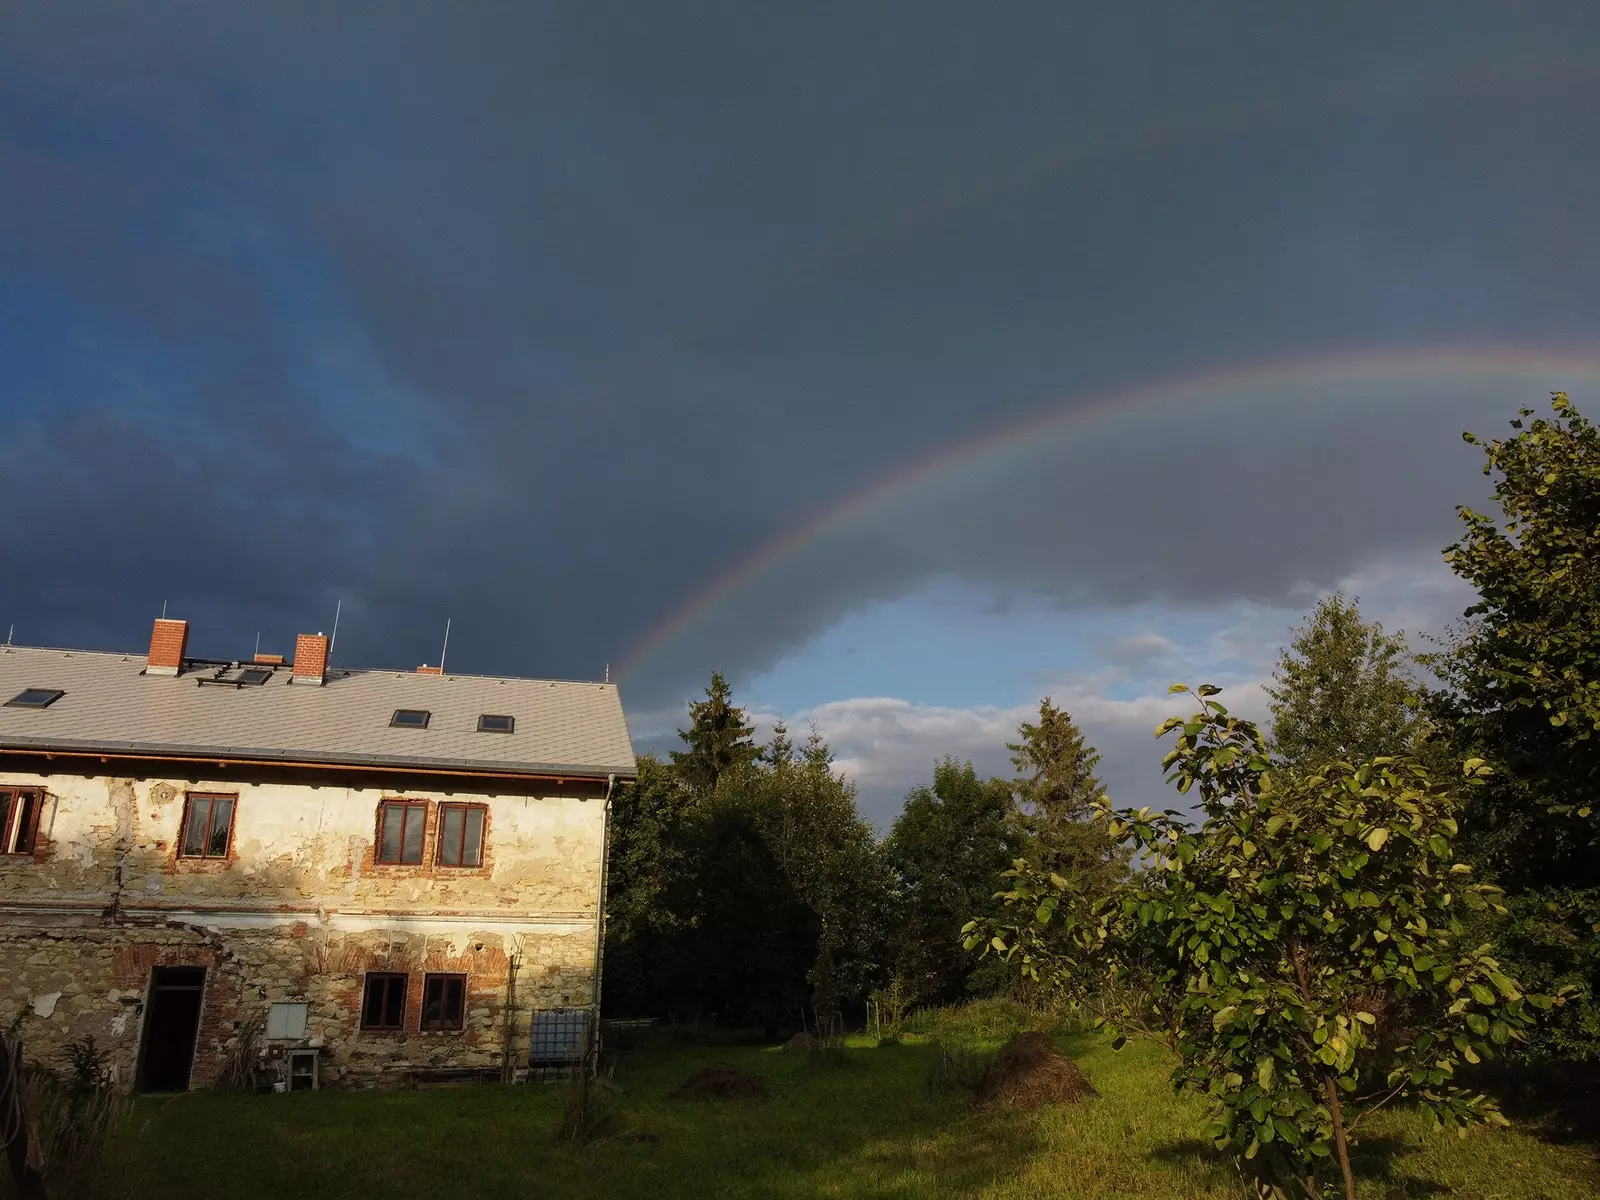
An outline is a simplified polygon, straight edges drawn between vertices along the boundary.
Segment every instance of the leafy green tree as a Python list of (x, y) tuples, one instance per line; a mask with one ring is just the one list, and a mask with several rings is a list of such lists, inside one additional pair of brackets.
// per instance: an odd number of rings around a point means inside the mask
[(1381, 755), (1397, 755), (1418, 749), (1424, 729), (1416, 705), (1417, 683), (1409, 668), (1411, 657), (1403, 635), (1386, 633), (1380, 623), (1362, 621), (1358, 602), (1337, 593), (1321, 601), (1280, 657), (1268, 692), (1273, 720), (1271, 742), (1277, 760), (1294, 771), (1312, 771), (1335, 761), (1364, 762)]
[(888, 863), (870, 825), (858, 813), (854, 784), (833, 770), (831, 749), (814, 726), (801, 750), (793, 751), (786, 727), (778, 725), (763, 755), (771, 768), (744, 776), (745, 799), (780, 869), (816, 920), (817, 936), (810, 961), (797, 965), (809, 985), (813, 1005), (824, 1019), (838, 1013), (839, 1004), (861, 1000), (879, 980), (887, 953), (888, 918), (894, 883)]
[[(864, 996), (882, 975), (893, 881), (871, 828), (858, 816), (853, 785), (833, 770), (831, 750), (815, 728), (798, 749), (781, 723), (767, 746), (724, 755), (714, 784), (706, 785), (705, 760), (688, 751), (672, 766), (641, 757), (639, 782), (618, 795), (614, 804), (605, 988), (608, 1012), (705, 1018), (732, 1026), (758, 1026), (771, 1034), (797, 1023), (806, 1007), (831, 1014)], [(746, 722), (714, 679), (710, 701), (697, 707), (697, 725), (738, 733), (737, 745), (748, 736)]]
[(681, 917), (664, 899), (688, 868), (681, 831), (697, 801), (671, 766), (650, 755), (638, 757), (638, 781), (618, 791), (614, 798), (610, 835), (603, 976), (603, 1003), (609, 1016), (650, 1015), (667, 987), (673, 968), (674, 940)]
[(1444, 554), (1457, 573), (1476, 588), (1480, 599), (1466, 612), (1471, 624), (1442, 666), (1449, 671), (1462, 718), (1505, 758), (1505, 763), (1560, 809), (1588, 817), (1597, 807), (1600, 761), (1595, 734), (1600, 731), (1600, 431), (1577, 412), (1563, 392), (1553, 395), (1554, 417), (1524, 421), (1534, 410), (1521, 408), (1514, 437), (1485, 444), (1469, 432), (1463, 437), (1486, 450), (1485, 475), (1499, 474), (1493, 494), (1505, 526), (1464, 506), (1457, 509), (1466, 531)]
[(1472, 798), (1463, 816), (1464, 845), (1471, 859), (1507, 889), (1509, 919), (1496, 931), (1497, 942), (1523, 978), (1542, 989), (1577, 986), (1572, 1002), (1538, 1037), (1538, 1051), (1563, 1058), (1600, 1060), (1600, 894), (1594, 867), (1600, 848), (1600, 678), (1600, 431), (1580, 415), (1563, 393), (1555, 393), (1549, 419), (1523, 407), (1509, 438), (1486, 442), (1469, 433), (1464, 440), (1483, 449), (1501, 521), (1461, 506), (1462, 537), (1446, 549), (1446, 560), (1479, 594), (1462, 623), (1426, 661), (1443, 686), (1429, 694), (1430, 713), (1451, 738), (1456, 753), (1488, 759), (1497, 772)]
[[(1136, 878), (1114, 902), (1083, 902), (1063, 877), (1015, 870), (1006, 900), (1012, 919), (971, 925), (966, 944), (1023, 960), (1026, 970), (1085, 961), (1117, 938), (1142, 943), (1166, 961), (1177, 1033), (1176, 1087), (1205, 1095), (1214, 1109), (1208, 1132), (1216, 1144), (1251, 1162), (1273, 1189), (1297, 1185), (1314, 1198), (1335, 1169), (1348, 1200), (1355, 1196), (1348, 1149), (1367, 1113), (1401, 1096), (1411, 1099), (1446, 1127), (1501, 1118), (1490, 1100), (1455, 1084), (1457, 1071), (1524, 1036), (1545, 997), (1529, 996), (1465, 930), (1470, 915), (1499, 906), (1497, 888), (1472, 880), (1472, 869), (1454, 855), (1456, 798), (1412, 760), (1383, 756), (1357, 766), (1337, 761), (1311, 774), (1274, 771), (1258, 729), (1208, 699), (1220, 689), (1199, 687), (1200, 712), (1163, 723), (1156, 734), (1178, 733), (1177, 745), (1163, 760), (1180, 792), (1197, 791), (1203, 824), (1190, 829), (1177, 812), (1106, 811), (1113, 833), (1151, 861), (1158, 885)], [(1481, 760), (1466, 763), (1468, 783), (1486, 773)]]
[(970, 762), (959, 763), (947, 758), (935, 768), (932, 785), (911, 791), (885, 842), (885, 851), (899, 883), (902, 910), (898, 925), (901, 937), (896, 966), (920, 1000), (950, 1001), (968, 992), (975, 965), (961, 950), (960, 938), (963, 922), (990, 902), (1002, 871), (1022, 853), (1025, 837), (1008, 781), (980, 779)]
[(1087, 741), (1068, 711), (1056, 707), (1048, 696), (1041, 701), (1037, 723), (1023, 722), (1019, 728), (1019, 741), (1006, 744), (1018, 773), (1012, 784), (1028, 843), (1026, 852), (1053, 871), (1082, 873), (1090, 890), (1107, 888), (1126, 868), (1126, 857), (1118, 853), (1095, 809), (1104, 787), (1094, 773), (1101, 756)]
[(725, 774), (755, 761), (761, 751), (752, 741), (753, 727), (748, 724), (744, 710), (733, 705), (730, 686), (720, 673), (713, 673), (705, 700), (690, 704), (691, 729), (679, 731), (679, 736), (688, 746), (688, 750), (671, 752), (672, 761), (684, 782), (701, 793), (711, 793)]

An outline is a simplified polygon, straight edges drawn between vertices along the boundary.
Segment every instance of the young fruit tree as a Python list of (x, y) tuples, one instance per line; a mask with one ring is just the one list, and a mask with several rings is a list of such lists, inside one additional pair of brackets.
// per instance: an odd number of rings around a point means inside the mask
[[(1369, 1113), (1400, 1097), (1421, 1106), (1444, 1128), (1503, 1119), (1489, 1099), (1456, 1083), (1457, 1071), (1521, 1037), (1548, 998), (1526, 995), (1483, 947), (1464, 940), (1467, 915), (1499, 906), (1497, 892), (1455, 859), (1455, 788), (1434, 782), (1425, 768), (1404, 758), (1380, 757), (1359, 765), (1336, 761), (1309, 773), (1274, 774), (1259, 730), (1210, 699), (1220, 689), (1205, 684), (1194, 693), (1201, 711), (1163, 723), (1156, 736), (1179, 735), (1163, 763), (1181, 794), (1196, 793), (1201, 821), (1196, 829), (1177, 813), (1104, 809), (1110, 835), (1133, 852), (1144, 868), (1111, 903), (1085, 903), (1065, 877), (1015, 871), (1003, 900), (1014, 919), (968, 927), (968, 947), (1024, 959), (1024, 969), (1083, 971), (1083, 965), (1142, 961), (1165, 981), (1176, 1046), (1175, 1086), (1205, 1096), (1212, 1104), (1211, 1139), (1247, 1162), (1267, 1194), (1284, 1195), (1291, 1186), (1314, 1198), (1336, 1176), (1347, 1199), (1356, 1196), (1349, 1151)], [(1487, 768), (1477, 760), (1466, 762), (1463, 783), (1473, 783)]]

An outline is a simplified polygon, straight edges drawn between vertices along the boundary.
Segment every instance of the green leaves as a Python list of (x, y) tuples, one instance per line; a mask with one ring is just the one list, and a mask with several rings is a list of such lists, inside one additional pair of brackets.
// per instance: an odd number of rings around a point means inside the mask
[(1380, 850), (1386, 842), (1389, 836), (1388, 828), (1379, 827), (1372, 830), (1366, 837), (1366, 845), (1374, 852)]

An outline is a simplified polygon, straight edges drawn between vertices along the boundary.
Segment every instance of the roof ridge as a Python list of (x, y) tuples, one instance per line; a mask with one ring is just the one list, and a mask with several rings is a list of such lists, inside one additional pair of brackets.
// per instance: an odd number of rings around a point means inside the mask
[[(541, 676), (500, 675), (483, 673), (449, 672), (442, 675), (405, 668), (376, 666), (360, 667), (330, 667), (328, 675), (378, 674), (442, 679), (501, 680), (509, 682), (540, 683), (611, 688), (619, 686), (614, 682)], [(0, 653), (8, 653), (20, 650), (77, 656), (94, 656), (141, 662), (147, 658), (146, 651), (118, 651), (49, 646), (30, 646), (18, 644), (0, 644)], [(279, 664), (255, 664), (251, 657), (219, 658), (185, 655), (185, 663), (215, 664), (236, 663), (242, 666), (258, 665), (291, 666), (289, 661)]]

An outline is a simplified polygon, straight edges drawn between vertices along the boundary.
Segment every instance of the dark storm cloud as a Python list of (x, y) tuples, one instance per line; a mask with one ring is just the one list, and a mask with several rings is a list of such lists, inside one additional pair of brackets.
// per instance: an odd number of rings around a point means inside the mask
[[(0, 602), (32, 640), (136, 646), (159, 600), (182, 596), (221, 641), (324, 624), (335, 596), (347, 599), (346, 661), (432, 661), (445, 616), (454, 618), (451, 663), (462, 668), (594, 676), (702, 586), (794, 522), (935, 448), (1076, 396), (1175, 371), (1357, 346), (1590, 340), (1597, 313), (1591, 58), (1600, 21), (1588, 6), (1475, 15), (1460, 5), (1311, 15), (1277, 6), (1167, 6), (1088, 20), (1047, 5), (1026, 17), (919, 6), (721, 6), (273, 6), (263, 9), (31, 6), (8, 14), (0, 49), (0, 300), (7, 510)], [(1267, 595), (1447, 532), (1460, 445), (1423, 435), (1460, 411), (1433, 407), (1398, 417), (1380, 439), (1315, 413), (1168, 445), (1135, 434), (924, 519), (858, 529), (776, 573), (629, 684), (644, 702), (675, 694), (711, 663), (749, 670), (847, 610), (945, 571), (1121, 601), (1156, 593)], [(1244, 546), (1194, 548), (1169, 519), (1182, 494), (1167, 481), (1205, 450), (1216, 488), (1284, 552), (1269, 570)]]

